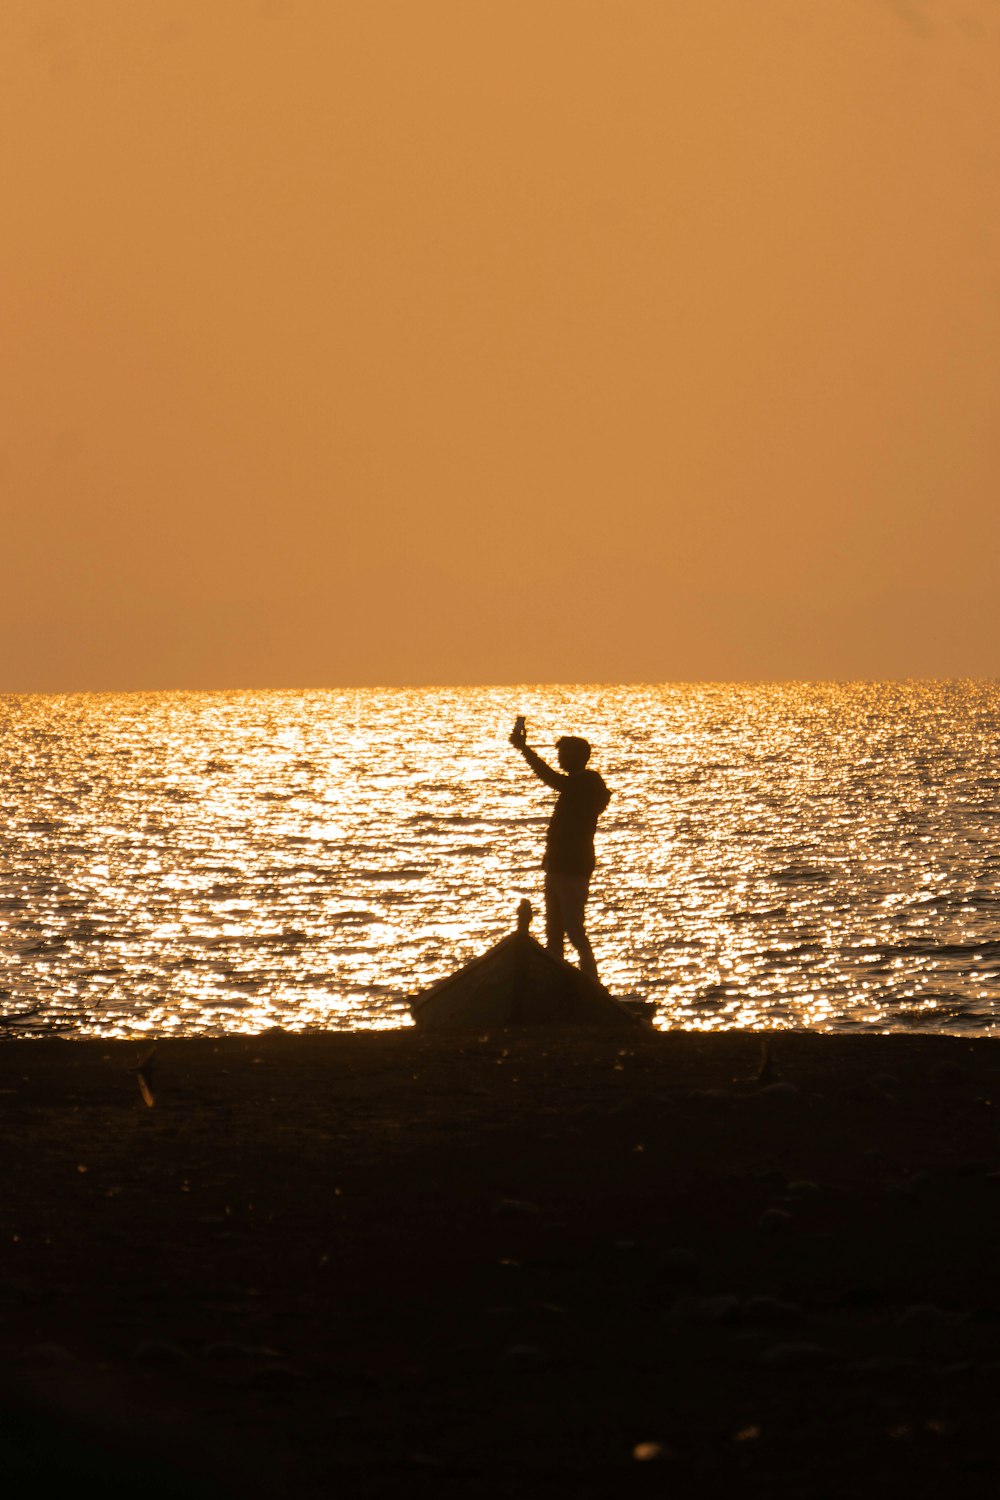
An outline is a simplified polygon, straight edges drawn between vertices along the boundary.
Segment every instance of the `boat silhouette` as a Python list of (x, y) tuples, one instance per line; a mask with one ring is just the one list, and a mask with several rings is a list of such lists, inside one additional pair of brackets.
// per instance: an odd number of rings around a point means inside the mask
[(516, 930), (454, 973), (433, 984), (410, 1000), (410, 1010), (417, 1027), (430, 1030), (517, 1026), (575, 1026), (632, 1029), (645, 1023), (642, 1015), (562, 959), (551, 954), (530, 935), (531, 904), (523, 899), (518, 909)]

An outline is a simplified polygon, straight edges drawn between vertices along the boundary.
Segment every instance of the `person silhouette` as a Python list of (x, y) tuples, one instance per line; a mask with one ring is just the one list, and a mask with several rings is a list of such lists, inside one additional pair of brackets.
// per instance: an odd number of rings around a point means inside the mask
[(598, 983), (597, 967), (585, 927), (585, 911), (591, 876), (595, 866), (594, 836), (598, 819), (612, 796), (600, 774), (586, 768), (592, 750), (587, 740), (574, 736), (563, 736), (556, 742), (557, 760), (563, 774), (555, 770), (527, 744), (524, 719), (518, 718), (510, 740), (536, 776), (559, 794), (549, 823), (542, 867), (545, 873), (546, 945), (549, 952), (562, 958), (566, 937), (578, 953), (580, 971)]

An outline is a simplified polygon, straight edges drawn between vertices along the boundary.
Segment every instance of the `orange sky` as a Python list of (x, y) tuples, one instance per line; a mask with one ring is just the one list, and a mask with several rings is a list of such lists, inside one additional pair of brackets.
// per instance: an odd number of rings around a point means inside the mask
[(988, 0), (5, 0), (0, 15), (0, 497), (5, 545), (0, 614), (0, 690), (343, 685), (369, 683), (997, 675), (1000, 346), (1000, 3)]

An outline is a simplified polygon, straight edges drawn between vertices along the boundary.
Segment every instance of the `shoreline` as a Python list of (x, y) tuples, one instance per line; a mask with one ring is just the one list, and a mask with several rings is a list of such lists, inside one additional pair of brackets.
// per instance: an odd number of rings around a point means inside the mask
[[(996, 1290), (1000, 1059), (989, 1037), (781, 1032), (502, 1033), (430, 1037), (408, 1027), (399, 1031), (126, 1041), (61, 1037), (0, 1040), (0, 1093), (9, 1181), (0, 1209), (0, 1339), (17, 1423), (5, 1434), (22, 1487), (40, 1482), (65, 1451), (70, 1474), (93, 1471), (110, 1495), (134, 1486), (138, 1461), (147, 1493), (290, 1495), (596, 1496), (647, 1487), (810, 1495), (988, 1493), (997, 1468), (992, 1425), (1000, 1388), (1000, 1293)], [(154, 1105), (144, 1104), (135, 1067), (155, 1044), (147, 1085)]]
[[(428, 1036), (427, 1030), (413, 1025), (325, 1028), (311, 1023), (297, 1030), (277, 1023), (256, 1032), (212, 1031), (193, 1033), (138, 1032), (128, 1035), (82, 1032), (68, 1026), (33, 1032), (16, 1025), (0, 1030), (0, 1045), (67, 1043), (83, 1047), (131, 1048), (140, 1052), (163, 1047), (230, 1044), (238, 1041), (270, 1043), (276, 1041), (326, 1042), (335, 1039)], [(661, 1038), (684, 1036), (723, 1040), (728, 1037), (767, 1039), (780, 1042), (782, 1038), (823, 1037), (834, 1043), (890, 1037), (908, 1040), (966, 1043), (988, 1043), (1000, 1040), (1000, 1020), (991, 1030), (883, 1027), (863, 1023), (851, 1029), (820, 1029), (793, 1025), (694, 1029), (668, 1024), (660, 1027), (640, 1015), (644, 1035)], [(510, 1029), (519, 1034), (549, 1031), (548, 1026), (515, 1022)], [(593, 1028), (561, 1026), (563, 1032)]]

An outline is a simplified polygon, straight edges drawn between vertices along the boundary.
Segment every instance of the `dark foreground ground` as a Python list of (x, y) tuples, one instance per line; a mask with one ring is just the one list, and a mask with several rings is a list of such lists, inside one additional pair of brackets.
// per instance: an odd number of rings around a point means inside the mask
[(997, 1492), (1000, 1397), (1000, 1056), (991, 1040), (779, 1034), (771, 1040), (776, 1082), (758, 1082), (761, 1038), (747, 1035), (524, 1035), (441, 1041), (404, 1033), (165, 1042), (157, 1048), (148, 1106), (131, 1071), (144, 1050), (135, 1044), (54, 1040), (0, 1043), (3, 1191), (0, 1206), (0, 1449), (7, 1492), (161, 1496), (586, 1497), (661, 1494), (986, 1496)]

